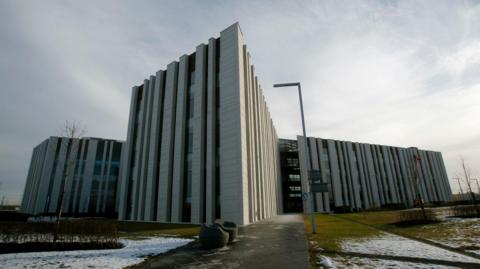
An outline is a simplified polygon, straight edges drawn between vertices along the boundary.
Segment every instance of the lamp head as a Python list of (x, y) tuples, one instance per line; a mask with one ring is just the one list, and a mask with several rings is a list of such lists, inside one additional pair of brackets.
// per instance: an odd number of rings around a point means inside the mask
[(295, 82), (293, 83), (288, 83), (274, 84), (273, 86), (274, 88), (281, 87), (299, 86), (300, 84), (299, 82)]

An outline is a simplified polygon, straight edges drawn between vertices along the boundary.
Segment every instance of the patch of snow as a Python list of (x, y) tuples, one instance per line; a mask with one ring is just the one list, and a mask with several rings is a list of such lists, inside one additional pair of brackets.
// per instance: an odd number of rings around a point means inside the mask
[(346, 257), (336, 256), (330, 258), (334, 267), (331, 268), (347, 268), (351, 269), (378, 268), (404, 268), (427, 269), (443, 269), (460, 268), (458, 267), (445, 266), (436, 264), (427, 264), (410, 262), (390, 260), (376, 259), (365, 258), (355, 257)]
[(317, 258), (319, 259), (319, 263), (318, 261), (317, 264), (320, 268), (337, 268), (334, 264), (332, 260), (328, 257), (321, 255), (317, 255)]
[(121, 239), (120, 242), (126, 246), (120, 249), (94, 250), (68, 251), (37, 252), (25, 253), (0, 254), (0, 265), (4, 268), (121, 268), (142, 262), (147, 256), (160, 254), (172, 249), (182, 246), (192, 241), (192, 239), (156, 237), (143, 240), (135, 240)]
[(467, 250), (467, 251), (475, 254), (480, 255), (480, 249), (476, 250)]
[(480, 260), (436, 247), (423, 243), (387, 233), (382, 233), (382, 236), (371, 238), (364, 240), (350, 240), (342, 243), (342, 251), (353, 252), (381, 255), (399, 256), (403, 256), (451, 261), (466, 262), (479, 263), (480, 267)]
[(472, 236), (472, 231), (476, 231), (480, 230), (480, 218), (470, 218), (466, 219), (458, 218), (450, 218), (445, 221), (439, 224), (439, 230), (445, 229), (441, 226), (447, 226), (450, 232), (447, 238), (437, 239), (428, 239), (434, 242), (444, 245), (456, 248), (465, 247), (478, 247), (479, 250), (474, 249), (472, 250), (465, 250), (473, 253), (480, 254), (480, 237), (476, 236)]

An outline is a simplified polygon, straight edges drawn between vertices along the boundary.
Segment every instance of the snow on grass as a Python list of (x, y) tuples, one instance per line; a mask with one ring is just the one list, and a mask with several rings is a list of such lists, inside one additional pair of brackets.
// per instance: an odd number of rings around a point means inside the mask
[(411, 262), (390, 260), (376, 259), (365, 258), (355, 257), (347, 257), (335, 256), (333, 257), (319, 256), (320, 263), (318, 265), (322, 268), (348, 268), (352, 269), (377, 268), (405, 268), (426, 269), (430, 269), (434, 268), (436, 269), (459, 268), (457, 267), (446, 266), (435, 264), (427, 264)]
[(479, 263), (480, 267), (480, 260), (436, 247), (427, 244), (386, 233), (382, 233), (380, 236), (363, 240), (350, 240), (342, 243), (342, 251), (381, 255), (402, 256), (442, 260), (451, 261)]
[(156, 237), (143, 240), (133, 240), (123, 239), (119, 241), (126, 246), (121, 249), (95, 250), (71, 251), (38, 252), (26, 253), (4, 254), (0, 255), (0, 264), (2, 268), (121, 268), (142, 262), (147, 256), (160, 254), (172, 249), (182, 246), (192, 241), (192, 239)]
[(459, 218), (451, 218), (438, 225), (438, 228), (434, 231), (436, 235), (439, 235), (442, 230), (447, 230), (443, 233), (446, 236), (436, 236), (430, 239), (435, 242), (452, 247), (457, 248), (463, 248), (467, 251), (475, 253), (480, 255), (480, 218), (469, 218), (465, 219)]
[(331, 258), (321, 255), (317, 255), (317, 257), (319, 260), (317, 263), (317, 265), (321, 268), (336, 268), (336, 265), (335, 267), (334, 263)]
[(480, 249), (475, 249), (477, 250), (465, 250), (467, 251), (475, 254), (480, 255)]

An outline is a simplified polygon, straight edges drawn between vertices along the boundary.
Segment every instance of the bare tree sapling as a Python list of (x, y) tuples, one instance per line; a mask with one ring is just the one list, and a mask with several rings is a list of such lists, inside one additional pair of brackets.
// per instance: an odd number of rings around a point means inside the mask
[(85, 132), (85, 128), (80, 125), (80, 123), (66, 121), (63, 127), (62, 132), (62, 136), (67, 138), (66, 160), (64, 165), (62, 177), (62, 181), (58, 204), (56, 212), (56, 223), (55, 227), (53, 243), (55, 244), (58, 239), (58, 232), (60, 224), (60, 219), (62, 214), (65, 194), (67, 187), (67, 182), (70, 171), (72, 170), (75, 163), (74, 155), (72, 157), (72, 146), (75, 140), (80, 139)]
[(468, 189), (470, 196), (471, 201), (473, 205), (476, 209), (477, 213), (477, 215), (480, 215), (480, 207), (478, 206), (475, 194), (472, 189), (471, 182), (471, 176), (472, 172), (470, 167), (466, 164), (465, 160), (461, 155), (460, 160), (461, 164), (464, 175), (464, 177), (463, 179)]

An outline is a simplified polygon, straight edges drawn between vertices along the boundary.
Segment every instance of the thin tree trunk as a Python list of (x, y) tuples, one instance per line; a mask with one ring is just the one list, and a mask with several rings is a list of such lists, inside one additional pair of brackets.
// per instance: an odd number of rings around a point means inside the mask
[(469, 174), (470, 170), (468, 172), (465, 163), (465, 161), (462, 157), (462, 167), (464, 171), (465, 179), (467, 186), (469, 189), (469, 191), (471, 198), (472, 203), (476, 210), (478, 215), (480, 216), (480, 207), (478, 206), (474, 192), (473, 192), (471, 187), (470, 178)]
[(419, 170), (419, 164), (420, 158), (416, 153), (414, 157), (415, 165), (415, 184), (418, 202), (419, 202), (424, 220), (427, 220), (427, 216), (425, 210), (422, 197), (421, 198), (419, 183), (420, 185)]

